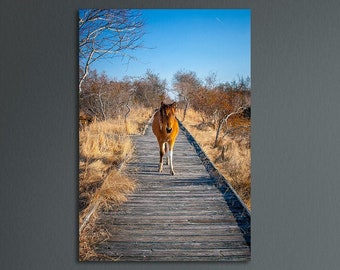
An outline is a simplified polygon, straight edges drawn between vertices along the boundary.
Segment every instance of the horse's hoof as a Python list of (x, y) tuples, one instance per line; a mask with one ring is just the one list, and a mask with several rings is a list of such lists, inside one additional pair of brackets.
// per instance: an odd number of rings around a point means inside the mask
[(174, 171), (170, 171), (170, 175), (175, 175), (175, 172)]

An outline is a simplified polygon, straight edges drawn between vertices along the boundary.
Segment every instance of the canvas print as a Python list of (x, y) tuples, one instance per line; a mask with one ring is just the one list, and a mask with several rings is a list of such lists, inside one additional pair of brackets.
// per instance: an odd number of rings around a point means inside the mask
[(79, 203), (79, 261), (103, 261), (118, 262), (125, 261), (210, 262), (249, 261), (251, 257), (251, 74), (250, 66), (251, 48), (251, 11), (247, 9), (145, 9), (81, 9), (78, 17), (79, 45)]

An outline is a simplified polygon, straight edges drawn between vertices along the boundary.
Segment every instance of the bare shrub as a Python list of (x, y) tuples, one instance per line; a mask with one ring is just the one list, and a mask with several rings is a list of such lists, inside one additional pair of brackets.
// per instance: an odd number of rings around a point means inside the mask
[[(219, 138), (217, 142), (217, 147), (214, 147), (214, 140), (217, 132), (212, 128), (207, 128), (207, 124), (202, 124), (202, 120), (201, 113), (190, 109), (187, 111), (185, 123), (183, 123), (193, 136), (210, 159), (224, 176), (242, 199), (249, 209), (251, 209), (251, 199), (250, 195), (251, 189), (251, 160), (250, 137), (250, 119), (245, 118), (241, 115), (235, 115), (229, 120), (228, 127), (223, 131), (231, 130), (235, 130), (235, 132), (229, 133)], [(245, 128), (237, 129), (241, 126)]]

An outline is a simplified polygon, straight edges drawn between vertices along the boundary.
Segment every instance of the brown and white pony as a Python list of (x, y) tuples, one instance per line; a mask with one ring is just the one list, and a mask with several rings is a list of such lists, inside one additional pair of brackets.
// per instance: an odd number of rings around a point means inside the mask
[(173, 150), (175, 141), (179, 131), (179, 127), (178, 122), (175, 115), (177, 106), (175, 101), (171, 104), (165, 104), (162, 102), (159, 110), (155, 113), (152, 125), (152, 129), (158, 141), (160, 151), (159, 172), (162, 172), (163, 168), (163, 157), (166, 152), (168, 152), (168, 156), (166, 164), (170, 166), (170, 174), (174, 176), (173, 161)]

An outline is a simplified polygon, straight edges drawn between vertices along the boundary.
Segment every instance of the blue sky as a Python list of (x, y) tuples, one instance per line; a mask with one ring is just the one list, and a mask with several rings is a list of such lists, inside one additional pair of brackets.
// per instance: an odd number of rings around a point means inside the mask
[(170, 90), (173, 76), (178, 70), (194, 71), (200, 79), (204, 80), (210, 73), (216, 73), (216, 83), (229, 82), (241, 76), (245, 77), (250, 76), (251, 28), (251, 13), (249, 9), (240, 9), (192, 10), (184, 9), (164, 10), (150, 9), (141, 11), (145, 20), (145, 34), (143, 38), (143, 43), (146, 48), (136, 50), (133, 54), (137, 59), (127, 63), (118, 58), (100, 61), (93, 65), (92, 69), (96, 68), (100, 72), (104, 71), (111, 78), (120, 80), (125, 76), (142, 77), (148, 69), (157, 74), (162, 79), (166, 79)]

